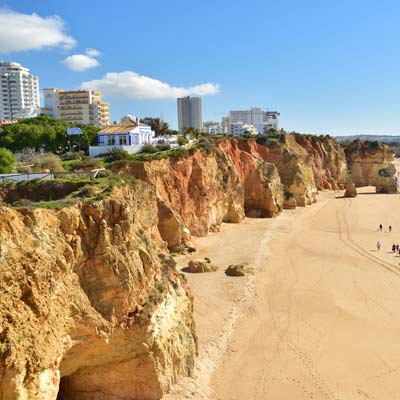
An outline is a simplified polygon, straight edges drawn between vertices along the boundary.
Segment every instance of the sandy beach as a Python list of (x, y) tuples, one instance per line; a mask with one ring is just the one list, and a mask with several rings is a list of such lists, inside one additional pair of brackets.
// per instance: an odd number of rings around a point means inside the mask
[[(374, 188), (363, 188), (356, 199), (338, 198), (342, 193), (326, 192), (320, 193), (318, 203), (312, 206), (285, 212), (276, 219), (248, 219), (241, 225), (225, 224), (219, 233), (195, 239), (198, 251), (195, 257), (209, 257), (220, 266), (219, 272), (204, 274), (186, 274), (195, 297), (195, 316), (199, 338), (199, 355), (194, 376), (181, 382), (166, 398), (171, 399), (185, 398), (230, 400), (237, 399), (380, 399), (398, 399), (400, 390), (400, 257), (391, 253), (392, 243), (400, 243), (399, 195), (374, 194)], [(257, 268), (256, 277), (234, 278), (225, 277), (223, 270), (228, 264), (241, 261), (253, 262)], [(178, 266), (185, 266), (189, 257), (179, 257)], [(382, 243), (381, 251), (376, 251), (376, 243), (379, 239)], [(379, 233), (378, 226), (382, 222), (384, 231)], [(387, 231), (389, 223), (393, 226), (392, 234)]]

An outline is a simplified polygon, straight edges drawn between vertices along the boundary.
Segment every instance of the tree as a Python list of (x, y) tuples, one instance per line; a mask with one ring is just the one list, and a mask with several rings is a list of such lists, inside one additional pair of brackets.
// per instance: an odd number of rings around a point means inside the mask
[(146, 123), (151, 126), (152, 130), (155, 132), (156, 136), (160, 136), (168, 134), (172, 133), (171, 132), (168, 123), (163, 121), (159, 118), (150, 118), (145, 120), (141, 120), (141, 122)]
[[(0, 147), (5, 147), (12, 151), (20, 151), (26, 148), (31, 148), (37, 150), (42, 149), (48, 152), (60, 154), (66, 152), (71, 148), (85, 150), (94, 142), (97, 134), (100, 129), (91, 125), (71, 125), (64, 121), (53, 118), (42, 114), (41, 116), (22, 120), (15, 124), (6, 125), (0, 129)], [(69, 126), (74, 127), (80, 127), (82, 130), (82, 135), (75, 135), (67, 136), (66, 131)]]
[(13, 166), (16, 161), (16, 157), (15, 156), (12, 152), (5, 148), (0, 148), (0, 173), (8, 173), (12, 171)]

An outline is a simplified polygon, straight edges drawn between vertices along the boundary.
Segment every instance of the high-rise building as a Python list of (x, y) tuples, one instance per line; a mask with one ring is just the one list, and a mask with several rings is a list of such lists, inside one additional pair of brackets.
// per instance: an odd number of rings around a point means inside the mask
[(109, 103), (102, 101), (101, 92), (92, 90), (79, 90), (67, 91), (60, 89), (50, 88), (48, 89), (43, 89), (44, 97), (44, 108), (42, 108), (42, 113), (74, 124), (90, 124), (102, 128), (110, 125), (109, 116)]
[(178, 127), (179, 131), (190, 128), (196, 129), (201, 132), (202, 128), (202, 102), (201, 98), (186, 96), (188, 97), (179, 98), (177, 99), (178, 115)]
[(38, 77), (31, 75), (29, 69), (24, 67), (20, 64), (12, 61), (4, 62), (0, 60), (0, 120), (12, 120), (37, 116), (40, 111), (39, 84)]

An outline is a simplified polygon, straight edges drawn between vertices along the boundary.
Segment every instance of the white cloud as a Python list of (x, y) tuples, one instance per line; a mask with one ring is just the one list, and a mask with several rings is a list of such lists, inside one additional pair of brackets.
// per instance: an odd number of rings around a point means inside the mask
[(97, 57), (101, 55), (101, 52), (95, 49), (89, 48), (87, 50), (86, 48), (85, 54), (90, 57)]
[(6, 8), (0, 8), (0, 52), (13, 52), (40, 49), (47, 47), (61, 46), (69, 49), (73, 47), (76, 43), (75, 39), (65, 33), (65, 25), (62, 19), (57, 16), (42, 17), (36, 14), (22, 14)]
[(100, 64), (95, 58), (85, 55), (81, 54), (77, 54), (75, 55), (69, 56), (62, 61), (67, 67), (74, 71), (85, 71), (85, 70), (99, 66)]
[(134, 99), (161, 99), (174, 98), (191, 95), (212, 95), (219, 92), (219, 85), (208, 83), (198, 85), (189, 87), (175, 87), (156, 79), (141, 75), (131, 71), (126, 71), (117, 73), (107, 73), (103, 78), (82, 83), (81, 87), (88, 89), (96, 89), (101, 91), (106, 95), (124, 97)]

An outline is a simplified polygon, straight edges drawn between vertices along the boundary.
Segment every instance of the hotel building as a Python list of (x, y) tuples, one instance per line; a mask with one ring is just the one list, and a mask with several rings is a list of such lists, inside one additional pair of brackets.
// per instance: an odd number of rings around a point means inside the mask
[(43, 90), (44, 96), (44, 108), (42, 108), (42, 113), (67, 122), (74, 124), (94, 125), (98, 127), (103, 128), (110, 124), (109, 115), (109, 103), (102, 101), (101, 92), (92, 90), (77, 90), (67, 91), (60, 89), (50, 88)]
[(37, 116), (40, 111), (39, 84), (38, 77), (31, 75), (29, 69), (25, 68), (20, 64), (15, 62), (4, 62), (0, 60), (0, 120), (7, 120), (12, 121), (18, 119), (33, 117)]

